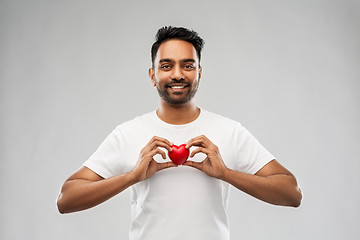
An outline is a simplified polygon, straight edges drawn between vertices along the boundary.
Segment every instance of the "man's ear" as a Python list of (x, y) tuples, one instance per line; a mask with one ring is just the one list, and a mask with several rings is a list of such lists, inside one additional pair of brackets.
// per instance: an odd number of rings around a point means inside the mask
[(200, 65), (199, 72), (199, 76), (198, 77), (199, 81), (200, 81), (202, 74), (202, 67)]
[(153, 68), (149, 68), (149, 69), (148, 73), (150, 78), (152, 82), (154, 87), (156, 86), (155, 77), (154, 78), (155, 73)]

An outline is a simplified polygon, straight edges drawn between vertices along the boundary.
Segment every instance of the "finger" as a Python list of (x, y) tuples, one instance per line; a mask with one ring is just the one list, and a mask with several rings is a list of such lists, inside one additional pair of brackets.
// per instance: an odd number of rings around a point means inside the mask
[(173, 143), (166, 139), (161, 137), (155, 136), (154, 137), (154, 141), (157, 140), (165, 143), (169, 145), (170, 146), (174, 145), (173, 144)]
[(154, 141), (156, 143), (159, 145), (161, 144), (161, 146), (165, 147), (168, 151), (172, 151), (172, 150), (171, 146), (175, 143), (173, 143), (166, 139), (161, 137), (156, 137)]
[(192, 167), (197, 169), (202, 170), (202, 162), (186, 161), (183, 165)]
[(211, 152), (207, 149), (202, 147), (198, 147), (198, 148), (191, 152), (190, 156), (191, 158), (196, 154), (200, 152), (207, 154), (208, 154)]
[(198, 139), (199, 139), (200, 136), (196, 136), (198, 137), (195, 137), (189, 140), (186, 145), (185, 148), (188, 149), (192, 146), (191, 144)]
[(170, 148), (173, 144), (173, 143), (164, 138), (157, 136), (153, 136), (150, 140), (145, 147), (149, 147), (154, 141), (159, 141), (164, 142), (170, 146)]
[(148, 147), (152, 150), (158, 147), (163, 147), (167, 149), (167, 150), (171, 152), (172, 150), (171, 146), (165, 142), (157, 140), (156, 140)]
[(206, 142), (205, 143), (203, 139), (198, 139), (193, 141), (189, 144), (189, 148), (192, 146), (207, 147), (208, 147), (208, 144)]
[(196, 138), (198, 139), (193, 139), (188, 142), (186, 146), (187, 150), (188, 149), (193, 146), (198, 146), (207, 147), (207, 145), (203, 138)]
[(166, 156), (165, 152), (157, 148), (151, 151), (149, 152), (151, 153), (149, 153), (151, 157), (156, 156), (154, 155), (158, 154), (162, 155), (163, 159), (166, 159)]
[(156, 136), (153, 136), (144, 147), (144, 148), (148, 148), (155, 139)]
[(172, 162), (166, 162), (164, 163), (157, 163), (157, 167), (158, 171), (159, 171), (166, 168), (173, 167), (175, 167), (179, 166), (177, 165)]

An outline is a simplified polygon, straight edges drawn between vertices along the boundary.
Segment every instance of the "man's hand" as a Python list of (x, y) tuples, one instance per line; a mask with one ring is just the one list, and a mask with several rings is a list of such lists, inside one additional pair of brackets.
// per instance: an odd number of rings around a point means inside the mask
[(171, 143), (166, 139), (160, 137), (154, 136), (148, 143), (140, 152), (136, 168), (132, 172), (137, 180), (139, 182), (149, 178), (156, 172), (163, 169), (171, 167), (177, 167), (177, 165), (170, 161), (169, 162), (161, 163), (156, 162), (153, 157), (157, 154), (161, 154), (164, 160), (166, 159), (166, 155), (164, 151), (161, 150), (157, 147), (165, 147), (168, 151), (172, 151), (171, 147), (172, 143)]
[(254, 175), (233, 170), (226, 167), (220, 154), (218, 147), (211, 142), (208, 138), (202, 135), (188, 141), (186, 148), (190, 148), (192, 146), (197, 146), (200, 147), (191, 152), (190, 157), (191, 157), (200, 152), (205, 153), (207, 156), (202, 162), (186, 161), (183, 165), (191, 166), (200, 170), (213, 177), (220, 179), (253, 196), (261, 200), (272, 204), (297, 207), (301, 204), (302, 195), (301, 190), (298, 188), (296, 179), (293, 174), (278, 163), (275, 159), (267, 164), (256, 173)]
[(208, 175), (215, 178), (222, 179), (227, 168), (224, 163), (222, 159), (221, 155), (217, 146), (210, 141), (205, 135), (202, 135), (197, 137), (193, 138), (187, 142), (186, 148), (188, 149), (192, 146), (198, 146), (198, 148), (191, 152), (190, 157), (193, 157), (196, 153), (202, 152), (208, 156), (201, 162), (187, 161), (182, 165), (190, 166), (198, 169), (202, 171)]

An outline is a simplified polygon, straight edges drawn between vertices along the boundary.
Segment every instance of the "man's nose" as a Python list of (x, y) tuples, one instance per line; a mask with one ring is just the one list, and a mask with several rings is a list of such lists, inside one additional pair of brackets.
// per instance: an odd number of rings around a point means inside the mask
[(184, 79), (183, 73), (181, 67), (179, 65), (175, 65), (175, 67), (173, 69), (171, 77), (172, 79), (181, 80), (179, 79)]

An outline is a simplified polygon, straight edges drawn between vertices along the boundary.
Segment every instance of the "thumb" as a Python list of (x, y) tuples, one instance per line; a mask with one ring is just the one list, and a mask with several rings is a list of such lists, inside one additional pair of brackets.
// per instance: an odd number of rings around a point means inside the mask
[(193, 167), (196, 168), (200, 170), (202, 169), (202, 162), (187, 161), (182, 165)]
[(157, 163), (157, 171), (159, 171), (163, 169), (172, 167), (176, 167), (179, 165), (177, 165), (172, 162), (166, 162), (162, 163)]

